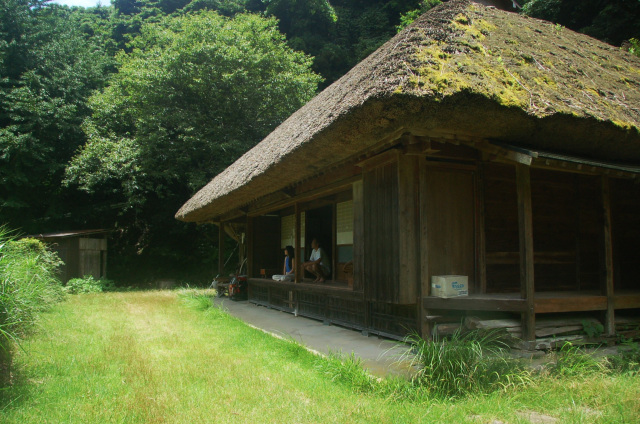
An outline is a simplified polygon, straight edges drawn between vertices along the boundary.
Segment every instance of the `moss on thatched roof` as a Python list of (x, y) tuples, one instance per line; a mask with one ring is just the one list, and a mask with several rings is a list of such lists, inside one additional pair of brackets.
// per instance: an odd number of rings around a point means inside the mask
[(405, 133), (424, 135), (447, 133), (499, 141), (515, 145), (602, 160), (640, 163), (640, 59), (617, 48), (553, 24), (461, 0), (452, 0), (428, 12), (296, 112), (260, 143), (210, 182), (181, 208), (175, 217), (185, 221), (206, 221), (317, 174), (331, 167), (362, 154), (385, 139)]

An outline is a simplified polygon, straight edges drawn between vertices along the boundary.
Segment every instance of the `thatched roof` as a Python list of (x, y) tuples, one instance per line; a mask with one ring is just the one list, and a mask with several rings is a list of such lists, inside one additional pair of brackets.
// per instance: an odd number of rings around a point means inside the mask
[(424, 135), (446, 132), (503, 142), (514, 145), (601, 160), (640, 163), (640, 59), (617, 48), (553, 24), (461, 0), (453, 0), (433, 9), (388, 42), (296, 112), (261, 142), (215, 178), (184, 205), (175, 216), (180, 220), (200, 222), (213, 219), (265, 195), (287, 187), (365, 152), (385, 138), (403, 132)]

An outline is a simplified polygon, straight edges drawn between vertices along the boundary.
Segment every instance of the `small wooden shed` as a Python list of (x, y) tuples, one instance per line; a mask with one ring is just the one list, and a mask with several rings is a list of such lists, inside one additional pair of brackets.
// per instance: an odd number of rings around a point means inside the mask
[[(640, 59), (615, 47), (546, 22), (461, 0), (452, 0), (429, 11), (287, 119), (279, 127), (185, 203), (175, 217), (184, 221), (244, 227), (247, 243), (249, 298), (252, 302), (382, 335), (399, 337), (414, 330), (428, 337), (441, 324), (507, 319), (515, 323), (513, 331), (528, 344), (550, 331), (539, 328), (544, 321), (581, 324), (583, 314), (601, 324), (605, 335), (618, 336), (626, 324), (640, 315)], [(332, 261), (332, 282), (316, 285), (297, 272), (295, 282), (272, 281), (260, 275), (259, 270), (281, 266), (281, 247), (294, 245), (297, 265), (309, 256), (310, 238), (320, 238)], [(467, 275), (469, 295), (452, 298), (433, 296), (431, 278), (442, 275)], [(352, 264), (351, 275), (340, 273)]]
[(71, 279), (75, 278), (79, 278), (90, 275), (97, 279), (107, 277), (107, 244), (108, 230), (102, 229), (95, 230), (87, 230), (71, 231), (33, 235), (31, 237), (39, 239), (49, 244), (54, 251), (56, 251), (61, 259), (66, 264), (62, 267), (61, 274), (61, 279), (64, 284)]

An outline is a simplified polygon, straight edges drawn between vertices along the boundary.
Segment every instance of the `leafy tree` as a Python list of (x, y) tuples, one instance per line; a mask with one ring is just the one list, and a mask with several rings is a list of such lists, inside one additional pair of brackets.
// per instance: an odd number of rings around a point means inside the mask
[(530, 16), (554, 22), (569, 28), (613, 44), (618, 46), (624, 41), (634, 37), (638, 38), (640, 34), (640, 1), (636, 0), (528, 0), (523, 7), (523, 13)]
[(173, 216), (183, 202), (244, 152), (261, 140), (281, 122), (313, 96), (320, 78), (310, 70), (311, 58), (288, 47), (274, 20), (248, 14), (238, 15), (232, 19), (222, 17), (214, 12), (204, 11), (186, 16), (168, 17), (156, 24), (143, 25), (141, 34), (132, 43), (132, 52), (118, 54), (119, 72), (111, 77), (108, 87), (91, 98), (92, 115), (83, 125), (88, 141), (67, 167), (67, 183), (110, 199), (110, 203), (125, 203), (124, 218), (130, 234), (137, 234), (138, 251), (150, 246), (166, 255), (176, 251), (175, 242), (166, 239), (167, 232), (181, 233)]
[(395, 34), (394, 28), (399, 22), (400, 15), (417, 7), (419, 0), (334, 0), (330, 2), (326, 0), (266, 0), (266, 15), (278, 17), (280, 30), (285, 33), (290, 45), (315, 57), (313, 69), (325, 77), (327, 85), (340, 77)]
[(422, 0), (420, 3), (418, 8), (410, 11), (402, 15), (400, 19), (400, 23), (397, 27), (398, 31), (402, 30), (404, 28), (412, 23), (416, 19), (421, 15), (425, 13), (434, 7), (442, 3), (440, 0)]
[(54, 217), (64, 214), (65, 207), (62, 201), (61, 182), (65, 165), (75, 150), (86, 141), (79, 125), (88, 113), (87, 99), (94, 89), (101, 87), (105, 70), (110, 64), (101, 47), (87, 39), (86, 35), (70, 20), (68, 8), (55, 6), (44, 7), (41, 1), (13, 0), (0, 0), (2, 14), (0, 38), (0, 220), (30, 231), (37, 230), (36, 220), (45, 216)]
[(632, 54), (634, 54), (639, 57), (640, 57), (640, 40), (636, 39), (637, 38), (633, 38), (629, 40), (630, 45), (629, 50)]

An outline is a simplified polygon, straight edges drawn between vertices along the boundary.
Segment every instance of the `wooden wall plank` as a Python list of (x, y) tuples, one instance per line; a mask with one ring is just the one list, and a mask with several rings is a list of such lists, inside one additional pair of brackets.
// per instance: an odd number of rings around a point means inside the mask
[(436, 310), (487, 311), (522, 312), (526, 310), (527, 305), (525, 299), (504, 299), (498, 298), (492, 299), (488, 298), (482, 299), (462, 296), (464, 297), (447, 298), (431, 297), (425, 297), (423, 300), (424, 307), (429, 309)]
[(82, 237), (78, 239), (79, 247), (82, 250), (107, 250), (107, 240), (104, 238), (99, 239)]
[(422, 201), (427, 213), (421, 217), (426, 218), (427, 226), (427, 258), (429, 271), (428, 280), (434, 275), (465, 275), (469, 277), (469, 286), (475, 284), (475, 258), (476, 254), (475, 239), (475, 224), (474, 173), (432, 166), (428, 166), (426, 173), (426, 200)]
[(418, 228), (419, 222), (419, 157), (402, 155), (398, 164), (398, 225), (399, 247), (398, 251), (399, 261), (398, 304), (414, 304), (418, 302), (418, 286), (420, 279), (420, 256), (419, 252), (420, 244)]
[(364, 278), (367, 283), (365, 294), (368, 300), (393, 303), (398, 302), (399, 290), (399, 279), (398, 208), (398, 178), (397, 163), (385, 163), (385, 165), (363, 172), (363, 202), (365, 211), (364, 218), (364, 233), (363, 237), (364, 245)]
[[(253, 219), (252, 222), (254, 230), (253, 243), (253, 258), (252, 262), (253, 272), (252, 276), (259, 276), (261, 270), (265, 269), (269, 278), (274, 274), (278, 274), (282, 273), (283, 259), (282, 249), (280, 247), (280, 216), (261, 216)], [(259, 231), (255, 230), (259, 227)]]
[(551, 313), (568, 312), (591, 311), (601, 311), (607, 309), (607, 298), (604, 296), (576, 296), (574, 297), (567, 297), (545, 298), (535, 299), (534, 306), (536, 313)]

